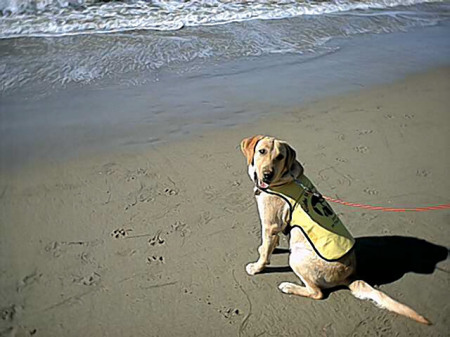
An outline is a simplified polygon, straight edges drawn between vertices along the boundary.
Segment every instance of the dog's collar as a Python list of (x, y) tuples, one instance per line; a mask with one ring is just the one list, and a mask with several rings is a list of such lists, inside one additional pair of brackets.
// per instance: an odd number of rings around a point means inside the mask
[[(270, 186), (267, 188), (262, 188), (257, 184), (258, 178), (256, 172), (254, 172), (254, 179), (255, 183), (254, 194), (256, 195), (260, 195), (262, 191), (263, 192), (266, 192), (272, 188), (270, 187), (275, 187), (275, 188), (284, 186), (285, 185), (289, 184), (292, 182), (282, 183), (284, 184)], [(295, 183), (299, 186), (307, 193), (313, 194), (314, 196), (319, 197), (321, 198), (322, 196), (320, 193), (312, 191), (309, 187), (306, 186), (297, 178), (292, 181)]]
[(323, 197), (320, 193), (313, 191), (308, 187), (303, 184), (299, 179), (294, 179), (294, 182), (299, 186), (307, 193), (309, 193), (319, 198), (323, 199)]

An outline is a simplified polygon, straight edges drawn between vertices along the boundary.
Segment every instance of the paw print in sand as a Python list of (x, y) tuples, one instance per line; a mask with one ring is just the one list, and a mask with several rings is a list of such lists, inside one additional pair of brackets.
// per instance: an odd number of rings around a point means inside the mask
[(230, 308), (224, 307), (220, 309), (218, 309), (218, 312), (222, 314), (225, 318), (229, 319), (234, 317), (235, 316), (239, 315), (240, 313), (239, 309), (234, 308)]
[(112, 232), (111, 235), (113, 237), (117, 239), (119, 238), (123, 238), (127, 236), (129, 234), (127, 233), (133, 230), (131, 229), (126, 229), (120, 228), (122, 229), (117, 229)]
[(178, 191), (174, 189), (169, 188), (165, 188), (164, 190), (164, 194), (167, 196), (174, 196), (178, 194)]
[(150, 239), (148, 241), (151, 246), (155, 246), (156, 244), (161, 245), (163, 245), (165, 242), (166, 241), (162, 238), (161, 237), (160, 233), (158, 233)]
[(150, 256), (152, 257), (147, 257), (147, 262), (148, 264), (152, 264), (156, 263), (160, 264), (164, 263), (164, 257), (162, 256)]
[(80, 285), (91, 286), (96, 285), (100, 282), (101, 278), (101, 275), (95, 272), (92, 273), (86, 276), (82, 277), (75, 278), (73, 281), (78, 284)]
[(171, 233), (178, 232), (181, 237), (186, 237), (189, 231), (188, 227), (184, 222), (180, 221), (176, 221), (175, 223), (171, 225), (171, 229), (169, 233), (167, 234)]

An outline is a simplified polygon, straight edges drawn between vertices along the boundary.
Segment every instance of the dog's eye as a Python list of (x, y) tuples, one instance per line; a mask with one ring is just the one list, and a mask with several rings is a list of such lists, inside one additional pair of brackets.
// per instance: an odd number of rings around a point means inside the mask
[(260, 148), (259, 153), (264, 155), (266, 152), (266, 150), (265, 149), (261, 149)]
[(281, 154), (277, 156), (276, 159), (276, 160), (280, 161), (284, 159), (284, 156)]

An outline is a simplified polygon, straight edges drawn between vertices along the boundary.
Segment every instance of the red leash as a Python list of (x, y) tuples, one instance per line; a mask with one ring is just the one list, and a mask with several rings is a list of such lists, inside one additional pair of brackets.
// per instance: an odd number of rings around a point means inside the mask
[(378, 211), (391, 212), (419, 212), (432, 211), (437, 210), (450, 209), (450, 204), (443, 204), (439, 205), (422, 207), (410, 208), (388, 207), (368, 205), (369, 204), (362, 204), (349, 202), (339, 199), (337, 199), (327, 196), (311, 191), (311, 189), (304, 185), (301, 181), (296, 179), (295, 182), (302, 188), (307, 192), (315, 195), (320, 198), (321, 197), (326, 200), (330, 202), (336, 203), (347, 206), (360, 208)]
[(432, 211), (437, 210), (450, 209), (450, 204), (444, 204), (433, 206), (410, 208), (387, 207), (379, 206), (375, 206), (364, 204), (355, 203), (349, 202), (339, 199), (337, 199), (322, 195), (324, 199), (330, 202), (336, 203), (347, 206), (360, 208), (379, 211), (390, 212), (419, 212)]

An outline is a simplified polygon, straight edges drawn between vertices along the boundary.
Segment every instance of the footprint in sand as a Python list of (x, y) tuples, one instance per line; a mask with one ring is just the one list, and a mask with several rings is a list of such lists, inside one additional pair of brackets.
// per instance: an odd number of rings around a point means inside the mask
[(0, 332), (0, 337), (13, 337), (18, 336), (16, 337), (23, 336), (35, 336), (38, 330), (34, 328), (30, 329), (23, 326), (13, 326), (6, 329), (1, 329)]
[(416, 176), (421, 177), (426, 177), (430, 175), (431, 173), (430, 171), (426, 170), (419, 170), (419, 168), (416, 172)]
[(373, 132), (373, 130), (369, 129), (364, 129), (362, 130), (358, 130), (358, 134), (361, 135), (365, 135), (372, 134)]
[(137, 204), (137, 200), (136, 202), (129, 204), (124, 208), (126, 212), (128, 209), (129, 211), (129, 209)]
[(121, 257), (126, 257), (133, 256), (138, 251), (135, 249), (130, 248), (127, 248), (123, 249), (116, 251), (116, 254)]
[(127, 236), (129, 234), (127, 233), (133, 230), (131, 229), (126, 229), (120, 228), (122, 229), (117, 229), (112, 232), (111, 231), (111, 236), (117, 239), (119, 238), (123, 238)]
[(214, 201), (216, 198), (217, 200), (218, 192), (214, 186), (209, 185), (203, 188), (203, 192), (206, 197), (206, 199), (210, 201)]
[(165, 263), (164, 258), (163, 256), (150, 256), (152, 257), (147, 257), (147, 263), (150, 264), (163, 264)]
[(103, 174), (107, 175), (111, 175), (115, 173), (116, 172), (117, 164), (112, 162), (111, 163), (107, 163), (102, 166), (101, 170), (98, 171), (98, 174), (102, 175)]
[(231, 163), (227, 162), (226, 161), (223, 165), (223, 167), (227, 170), (231, 169), (233, 166)]
[(62, 252), (61, 246), (58, 242), (54, 241), (46, 245), (44, 249), (47, 253), (51, 254), (52, 256), (57, 258), (57, 257), (61, 256)]
[(27, 288), (33, 284), (39, 281), (43, 274), (36, 271), (26, 276), (20, 280), (16, 288), (17, 292), (20, 292)]
[(151, 188), (143, 188), (141, 192), (139, 194), (137, 200), (142, 203), (151, 202), (155, 200), (154, 195), (155, 194), (153, 189)]
[(22, 306), (18, 306), (14, 304), (13, 305), (1, 309), (0, 312), (0, 316), (3, 321), (12, 321), (23, 311), (23, 307)]
[(84, 251), (79, 255), (82, 263), (85, 264), (98, 265), (97, 261), (96, 260), (93, 255), (88, 252)]
[(171, 225), (171, 228), (169, 232), (167, 232), (167, 234), (171, 234), (177, 232), (181, 237), (185, 237), (190, 231), (188, 226), (184, 222), (180, 221), (176, 221), (175, 223)]
[(151, 246), (159, 245), (163, 245), (165, 242), (165, 241), (161, 236), (159, 231), (157, 234), (150, 239), (148, 241)]
[(200, 157), (201, 159), (208, 160), (212, 158), (212, 155), (210, 154), (204, 153), (206, 154), (201, 155)]
[(164, 194), (167, 196), (173, 196), (178, 195), (178, 191), (174, 189), (169, 188), (165, 188), (164, 190)]
[(369, 148), (365, 146), (358, 146), (354, 147), (354, 150), (359, 153), (362, 153), (363, 154), (368, 152), (369, 150)]
[(199, 222), (202, 225), (206, 225), (211, 221), (214, 219), (210, 212), (208, 211), (204, 211), (206, 212), (201, 212)]
[(94, 272), (89, 275), (83, 277), (75, 278), (73, 281), (78, 284), (80, 285), (91, 286), (96, 285), (100, 282), (101, 278), (101, 275), (95, 272)]
[(337, 156), (336, 161), (343, 163), (347, 163), (348, 161), (348, 159), (340, 157), (338, 157)]
[(239, 309), (235, 308), (231, 308), (223, 307), (219, 309), (218, 308), (218, 312), (223, 315), (226, 319), (231, 319), (240, 314), (240, 313)]
[[(210, 297), (210, 295), (209, 295), (205, 297), (207, 298), (198, 298), (198, 302), (202, 302), (213, 308), (225, 318), (228, 319), (230, 324), (232, 324), (235, 317), (241, 314), (241, 311), (237, 308), (235, 308), (227, 306), (223, 306), (223, 305), (219, 307), (215, 306)], [(184, 289), (184, 294), (188, 295), (192, 295), (194, 293), (188, 289)]]
[(380, 193), (377, 190), (369, 188), (366, 188), (363, 190), (366, 194), (371, 195), (377, 195)]
[(139, 175), (147, 175), (147, 173), (148, 173), (146, 169), (142, 168), (138, 168), (136, 171), (136, 174)]
[(231, 185), (233, 187), (237, 187), (241, 186), (241, 182), (240, 180), (236, 180), (232, 182)]

